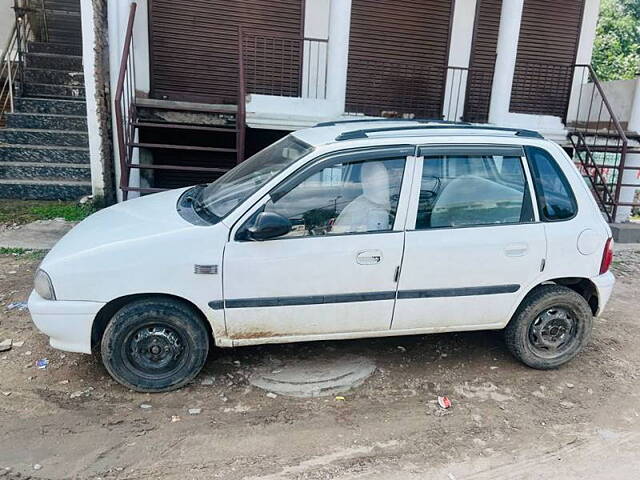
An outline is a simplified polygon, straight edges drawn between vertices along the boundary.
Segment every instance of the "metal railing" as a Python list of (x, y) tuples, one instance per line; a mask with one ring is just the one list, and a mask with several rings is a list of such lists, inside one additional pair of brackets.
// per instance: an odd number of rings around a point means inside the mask
[(322, 99), (326, 98), (328, 47), (328, 40), (324, 39), (257, 31), (240, 27), (238, 52), (241, 74), (240, 84), (244, 84), (245, 93), (287, 97)]
[(529, 62), (517, 62), (514, 73), (511, 96), (510, 111), (520, 113), (539, 115), (549, 115), (561, 118), (565, 121), (572, 89), (572, 83), (576, 65), (570, 64), (547, 62), (543, 63)]
[(16, 44), (17, 44), (17, 30), (15, 22), (11, 28), (9, 38), (2, 52), (2, 60), (0, 66), (0, 80), (1, 84), (0, 93), (0, 126), (4, 126), (6, 121), (6, 114), (14, 111), (15, 80), (17, 68), (17, 62), (18, 56)]
[[(218, 175), (226, 172), (230, 169), (205, 166), (185, 165), (176, 165), (172, 159), (169, 163), (143, 163), (138, 159), (134, 158), (134, 149), (149, 149), (156, 150), (204, 152), (221, 152), (226, 153), (237, 152), (238, 158), (244, 154), (243, 148), (234, 149), (170, 143), (148, 143), (139, 141), (141, 127), (165, 127), (191, 129), (196, 129), (204, 131), (219, 131), (224, 130), (213, 126), (175, 125), (159, 122), (153, 122), (139, 118), (136, 87), (135, 58), (133, 38), (133, 33), (137, 4), (133, 2), (130, 8), (120, 64), (114, 99), (114, 111), (116, 123), (116, 137), (120, 168), (121, 172), (119, 186), (123, 194), (123, 200), (128, 200), (129, 192), (150, 193), (162, 191), (167, 188), (131, 186), (131, 171), (135, 169), (139, 170), (210, 173)], [(237, 115), (240, 115), (240, 106)]]
[(120, 187), (123, 192), (123, 199), (127, 200), (129, 190), (142, 191), (136, 187), (130, 187), (129, 183), (131, 168), (135, 168), (132, 160), (136, 131), (135, 123), (136, 117), (135, 94), (135, 66), (133, 50), (133, 28), (137, 4), (132, 2), (129, 15), (116, 87), (114, 103), (114, 110), (116, 122), (116, 131), (118, 146), (118, 151), (121, 170), (120, 177)]
[(347, 114), (405, 118), (434, 118), (441, 119), (443, 114), (447, 67), (437, 63), (413, 62), (396, 62), (355, 59), (349, 63), (349, 68), (345, 109)]
[(468, 91), (467, 87), (469, 78), (470, 69), (466, 67), (449, 66), (447, 69), (444, 96), (443, 119), (449, 121), (459, 121), (464, 120), (465, 104), (466, 98)]
[(26, 58), (29, 48), (29, 41), (48, 41), (48, 28), (44, 0), (14, 0), (14, 6), (15, 20), (9, 30), (9, 36), (0, 60), (0, 125), (4, 126), (6, 121), (6, 114), (14, 111), (15, 98), (21, 95), (24, 82), (24, 70), (26, 63)]
[[(579, 64), (574, 66), (572, 81), (577, 91), (569, 103), (567, 99), (566, 122), (570, 140), (574, 149), (576, 164), (588, 182), (602, 210), (610, 221), (615, 221), (619, 206), (639, 206), (639, 204), (620, 202), (621, 187), (639, 187), (640, 185), (623, 183), (626, 156), (628, 148), (628, 140), (624, 130), (617, 117), (596, 74), (591, 65)], [(640, 167), (632, 167), (639, 171)]]
[(255, 94), (298, 98), (325, 99), (327, 94), (328, 66), (328, 40), (324, 39), (249, 30), (239, 26), (238, 33), (239, 84), (236, 124), (236, 137), (237, 163), (243, 162), (245, 155), (246, 121), (246, 104), (248, 94)]
[(465, 67), (449, 66), (447, 68), (444, 94), (443, 119), (450, 121), (461, 121), (479, 123), (486, 123), (488, 119), (491, 94), (493, 82), (493, 69), (482, 67)]
[(18, 68), (17, 73), (21, 85), (24, 85), (24, 70), (26, 66), (26, 56), (29, 52), (29, 42), (35, 41), (40, 42), (47, 42), (49, 37), (48, 32), (48, 26), (46, 10), (44, 0), (14, 0), (14, 9), (16, 20), (16, 38), (17, 64)]

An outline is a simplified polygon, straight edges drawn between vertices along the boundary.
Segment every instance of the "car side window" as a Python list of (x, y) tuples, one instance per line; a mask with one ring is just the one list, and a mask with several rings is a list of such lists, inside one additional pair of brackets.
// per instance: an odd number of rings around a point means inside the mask
[(310, 173), (284, 192), (278, 192), (264, 207), (263, 211), (277, 213), (289, 219), (293, 227), (290, 233), (280, 238), (388, 231), (392, 229), (397, 209), (405, 162), (405, 158), (395, 158), (358, 161), (339, 161), (325, 165), (321, 170)]
[(550, 153), (541, 148), (528, 146), (525, 150), (528, 161), (531, 166), (532, 174), (541, 220), (546, 221), (557, 221), (572, 218), (577, 212), (577, 204), (572, 190), (567, 179), (557, 163)]
[(533, 208), (521, 157), (488, 154), (430, 155), (424, 154), (419, 202), (416, 221), (416, 229), (422, 229), (522, 223), (533, 221)]

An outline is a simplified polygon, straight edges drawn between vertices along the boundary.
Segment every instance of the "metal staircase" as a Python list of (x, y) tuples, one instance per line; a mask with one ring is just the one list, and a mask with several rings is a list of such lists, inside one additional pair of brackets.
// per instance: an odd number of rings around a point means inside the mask
[[(133, 44), (133, 28), (137, 6), (135, 2), (131, 4), (115, 96), (116, 131), (120, 169), (120, 188), (126, 201), (130, 192), (151, 193), (190, 184), (209, 182), (222, 175), (244, 159), (244, 136), (245, 132), (244, 105), (215, 105), (174, 102), (141, 98), (137, 95), (135, 83), (135, 62)], [(139, 172), (140, 181), (131, 182), (134, 170)]]
[(609, 222), (615, 222), (620, 206), (636, 207), (640, 204), (632, 202), (621, 202), (620, 195), (623, 188), (640, 188), (640, 182), (630, 182), (624, 180), (628, 173), (640, 171), (640, 167), (626, 166), (627, 153), (640, 153), (636, 140), (631, 139), (618, 119), (595, 72), (590, 65), (575, 65), (574, 79), (580, 83), (579, 91), (570, 108), (571, 119), (567, 118), (568, 138), (573, 148), (574, 160), (591, 189), (603, 213)]

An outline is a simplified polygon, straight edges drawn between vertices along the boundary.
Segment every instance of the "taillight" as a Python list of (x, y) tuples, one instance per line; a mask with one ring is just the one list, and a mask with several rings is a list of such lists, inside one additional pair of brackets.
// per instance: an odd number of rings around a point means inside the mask
[(612, 263), (613, 257), (613, 238), (608, 238), (604, 248), (600, 269), (600, 274), (606, 273), (609, 269)]

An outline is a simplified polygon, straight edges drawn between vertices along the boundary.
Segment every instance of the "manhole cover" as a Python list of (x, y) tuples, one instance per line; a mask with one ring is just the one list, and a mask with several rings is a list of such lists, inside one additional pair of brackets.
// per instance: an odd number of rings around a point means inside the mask
[(316, 397), (341, 393), (360, 386), (375, 370), (375, 364), (369, 358), (351, 355), (346, 355), (333, 358), (321, 358), (291, 361), (277, 367), (266, 367), (253, 374), (250, 379), (251, 384), (262, 389), (281, 395), (297, 397)]

